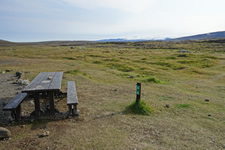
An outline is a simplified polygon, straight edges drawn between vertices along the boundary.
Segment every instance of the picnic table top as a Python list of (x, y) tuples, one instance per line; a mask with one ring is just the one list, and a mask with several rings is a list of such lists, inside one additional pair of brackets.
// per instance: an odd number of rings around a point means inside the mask
[(29, 85), (25, 87), (22, 91), (23, 93), (26, 92), (26, 93), (31, 92), (36, 92), (53, 91), (59, 91), (61, 88), (61, 84), (62, 80), (63, 72), (41, 72), (36, 76), (34, 80), (31, 81)]

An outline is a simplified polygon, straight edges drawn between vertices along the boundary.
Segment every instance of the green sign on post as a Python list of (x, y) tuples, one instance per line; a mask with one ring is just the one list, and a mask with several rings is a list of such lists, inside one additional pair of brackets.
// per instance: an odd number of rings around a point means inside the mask
[(136, 94), (139, 95), (140, 95), (140, 86), (138, 84), (136, 87)]
[(136, 101), (137, 103), (140, 99), (141, 95), (141, 83), (139, 81), (136, 86)]

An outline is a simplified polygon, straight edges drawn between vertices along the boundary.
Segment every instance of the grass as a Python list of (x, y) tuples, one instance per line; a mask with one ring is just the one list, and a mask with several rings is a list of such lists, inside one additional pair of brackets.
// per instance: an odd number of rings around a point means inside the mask
[[(225, 116), (225, 110), (223, 107), (225, 104), (224, 82), (225, 62), (224, 43), (207, 42), (203, 41), (194, 42), (188, 41), (176, 42), (145, 41), (147, 42), (111, 43), (92, 43), (88, 44), (74, 43), (75, 49), (65, 43), (51, 45), (43, 44), (31, 44), (0, 46), (0, 70), (3, 71), (7, 69), (14, 70), (1, 75), (10, 74), (19, 71), (23, 72), (23, 79), (29, 79), (30, 81), (41, 72), (49, 72), (60, 71), (64, 72), (61, 91), (66, 92), (67, 81), (75, 81), (79, 103), (78, 108), (80, 111), (80, 117), (56, 121), (27, 123), (24, 129), (17, 125), (11, 126), (7, 126), (13, 134), (12, 139), (8, 141), (1, 141), (0, 149), (42, 149), (46, 149), (49, 147), (53, 149), (223, 149), (225, 128), (224, 124)], [(137, 105), (134, 101), (132, 105), (130, 100), (135, 99), (136, 82), (142, 82), (142, 98), (146, 101), (141, 101)], [(67, 111), (66, 98), (58, 99), (55, 104), (57, 109), (61, 111)], [(45, 138), (38, 138), (38, 134), (44, 130), (50, 131), (50, 135)], [(178, 53), (182, 48), (191, 52), (187, 54)], [(22, 111), (26, 112), (26, 108), (22, 106)], [(204, 101), (209, 98), (209, 102)], [(165, 107), (168, 103), (169, 108)], [(210, 118), (207, 114), (211, 114)], [(125, 113), (125, 110), (130, 113)]]
[(176, 104), (176, 106), (175, 104), (176, 108), (181, 109), (188, 109), (192, 107), (190, 104)]
[(152, 109), (145, 101), (141, 100), (140, 99), (137, 103), (136, 101), (134, 102), (126, 108), (125, 112), (128, 113), (130, 113), (140, 115), (145, 115), (149, 116), (153, 111), (153, 107)]

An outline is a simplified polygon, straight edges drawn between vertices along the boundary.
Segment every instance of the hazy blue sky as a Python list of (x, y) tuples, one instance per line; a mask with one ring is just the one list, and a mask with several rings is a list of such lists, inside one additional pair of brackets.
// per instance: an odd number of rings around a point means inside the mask
[(151, 38), (176, 37), (225, 30), (225, 0), (0, 0), (0, 39), (15, 41), (34, 41), (57, 40), (91, 40), (107, 38), (128, 38), (132, 39), (137, 38)]

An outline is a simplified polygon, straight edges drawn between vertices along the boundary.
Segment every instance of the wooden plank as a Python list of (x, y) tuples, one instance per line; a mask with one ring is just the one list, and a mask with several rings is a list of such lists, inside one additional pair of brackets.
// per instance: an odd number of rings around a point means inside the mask
[(73, 81), (68, 81), (67, 88), (67, 103), (68, 105), (73, 104), (78, 104), (77, 92), (76, 91), (75, 82)]
[(37, 75), (39, 76), (34, 77), (36, 78), (32, 80), (29, 85), (25, 87), (22, 91), (23, 92), (25, 92), (34, 91), (39, 83), (42, 81), (45, 76), (45, 73), (42, 72)]
[(61, 84), (62, 80), (63, 72), (56, 72), (53, 78), (52, 77), (52, 81), (49, 87), (49, 90), (60, 90), (61, 88)]
[[(22, 90), (22, 92), (33, 92), (33, 91), (37, 92), (53, 90), (57, 90), (57, 91), (61, 89), (61, 84), (62, 80), (63, 72), (41, 72), (29, 85)], [(52, 77), (52, 79), (49, 79), (49, 77)]]
[(56, 73), (54, 72), (47, 72), (46, 71), (45, 76), (39, 84), (39, 88), (36, 88), (36, 90), (41, 90), (45, 91), (49, 90), (49, 86), (51, 85), (52, 81), (53, 78)]
[(19, 104), (29, 95), (26, 93), (20, 93), (16, 95), (3, 109), (4, 110), (8, 110), (15, 109), (19, 106), (17, 105), (21, 105)]

